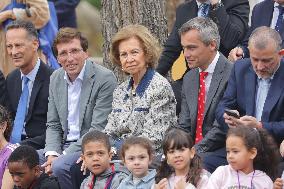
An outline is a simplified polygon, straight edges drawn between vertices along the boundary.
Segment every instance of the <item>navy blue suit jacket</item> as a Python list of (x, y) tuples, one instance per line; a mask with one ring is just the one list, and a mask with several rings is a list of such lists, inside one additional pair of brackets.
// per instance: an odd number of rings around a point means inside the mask
[[(242, 43), (242, 46), (244, 51), (245, 57), (249, 57), (249, 52), (247, 47), (249, 38), (253, 30), (255, 30), (257, 27), (264, 26), (270, 27), (272, 21), (274, 9), (274, 0), (266, 0), (264, 1), (259, 3), (255, 5), (255, 6), (253, 9), (251, 19), (251, 26), (248, 31), (244, 40)], [(283, 32), (280, 34), (282, 38), (282, 47), (284, 47), (284, 32)]]
[[(41, 61), (40, 66), (35, 79), (32, 90), (29, 105), (28, 112), (25, 119), (26, 124), (25, 129), (28, 139), (24, 140), (21, 144), (30, 145), (36, 149), (40, 149), (44, 148), (45, 144), (46, 123), (47, 117), (48, 104), (49, 88), (50, 75), (52, 74), (53, 70), (48, 66)], [(6, 81), (7, 93), (7, 99), (8, 107), (12, 115), (14, 120), (17, 110), (18, 103), (22, 92), (22, 87), (21, 74), (19, 69), (16, 69), (10, 73), (7, 77)]]
[[(226, 108), (238, 110), (241, 116), (247, 115), (255, 117), (255, 105), (257, 90), (257, 76), (252, 67), (250, 59), (242, 59), (235, 63), (228, 82), (227, 88), (222, 99), (219, 104), (216, 110), (216, 118), (219, 124), (222, 125), (224, 130), (228, 129), (227, 125), (224, 121), (223, 115)], [(264, 128), (271, 134), (272, 134), (278, 144), (280, 144), (284, 138), (284, 73), (284, 60), (282, 60), (279, 69), (276, 71), (272, 80), (264, 106), (261, 121)]]

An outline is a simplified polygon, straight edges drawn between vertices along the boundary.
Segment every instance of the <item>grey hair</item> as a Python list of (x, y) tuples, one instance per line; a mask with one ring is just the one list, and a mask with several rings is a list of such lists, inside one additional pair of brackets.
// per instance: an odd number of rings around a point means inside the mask
[(263, 26), (256, 28), (252, 33), (249, 38), (249, 45), (253, 45), (256, 48), (260, 50), (262, 50), (266, 48), (269, 43), (273, 42), (275, 45), (275, 50), (277, 51), (281, 50), (282, 46), (281, 48), (282, 39), (280, 35), (277, 31), (266, 26)]
[(38, 41), (38, 33), (35, 27), (32, 22), (19, 19), (20, 20), (16, 20), (12, 22), (7, 26), (6, 31), (6, 32), (13, 29), (22, 29), (26, 30), (26, 31), (28, 35), (28, 37), (37, 39)]
[(208, 46), (212, 41), (215, 41), (216, 43), (216, 50), (218, 50), (220, 45), (220, 37), (217, 25), (209, 18), (197, 17), (196, 17), (192, 19), (183, 24), (181, 28), (179, 30), (179, 34), (180, 36), (191, 30), (196, 30), (199, 32), (201, 41), (206, 45)]

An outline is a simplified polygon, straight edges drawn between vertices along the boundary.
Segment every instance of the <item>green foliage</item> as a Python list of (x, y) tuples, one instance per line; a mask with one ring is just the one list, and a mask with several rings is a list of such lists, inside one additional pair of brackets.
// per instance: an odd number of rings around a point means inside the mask
[(87, 1), (97, 8), (100, 9), (101, 7), (101, 0), (87, 0)]

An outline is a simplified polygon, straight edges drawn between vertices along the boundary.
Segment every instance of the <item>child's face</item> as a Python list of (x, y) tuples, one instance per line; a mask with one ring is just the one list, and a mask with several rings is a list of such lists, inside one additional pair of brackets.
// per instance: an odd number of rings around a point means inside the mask
[(87, 167), (93, 174), (98, 175), (102, 173), (110, 167), (110, 162), (112, 157), (112, 153), (108, 151), (107, 147), (106, 146), (103, 142), (97, 141), (92, 141), (85, 144), (84, 149), (84, 153), (82, 156), (83, 160)]
[(141, 178), (147, 175), (148, 171), (148, 166), (149, 166), (151, 162), (151, 158), (148, 153), (147, 149), (146, 149), (140, 145), (132, 145), (134, 146), (130, 146), (125, 152), (125, 154), (124, 161), (125, 165), (128, 169), (133, 175), (134, 177)]
[(187, 174), (189, 170), (189, 165), (195, 154), (195, 149), (193, 148), (189, 149), (191, 148), (182, 147), (181, 149), (170, 149), (168, 150), (166, 155), (167, 161), (168, 164), (173, 167), (177, 176), (183, 176)]
[(228, 162), (234, 170), (239, 170), (247, 174), (253, 171), (253, 160), (256, 156), (257, 155), (257, 151), (256, 148), (254, 148), (250, 150), (248, 150), (244, 143), (242, 138), (237, 136), (229, 136), (226, 141), (227, 159)]
[(40, 173), (40, 169), (39, 166), (35, 166), (34, 168), (30, 169), (27, 164), (21, 161), (17, 162), (12, 162), (8, 163), (8, 168), (14, 182), (15, 186), (16, 186), (21, 189), (26, 189), (36, 180)]

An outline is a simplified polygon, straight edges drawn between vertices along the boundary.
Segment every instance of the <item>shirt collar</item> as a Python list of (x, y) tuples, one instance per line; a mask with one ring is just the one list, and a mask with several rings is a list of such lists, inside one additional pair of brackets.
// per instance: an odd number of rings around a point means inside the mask
[[(82, 69), (77, 77), (74, 81), (74, 82), (78, 80), (83, 81), (85, 70), (86, 62), (86, 60)], [(72, 83), (69, 78), (66, 71), (65, 70), (64, 77), (64, 78), (68, 84), (72, 84)]]
[(40, 66), (40, 60), (39, 57), (35, 66), (31, 72), (26, 75), (24, 75), (21, 71), (21, 79), (23, 79), (23, 76), (26, 76), (29, 80), (30, 81), (34, 82), (35, 79)]
[[(199, 9), (201, 4), (204, 4), (202, 3), (197, 0), (196, 1), (198, 7)], [(205, 3), (210, 5), (210, 2), (208, 0), (203, 3)]]
[(279, 4), (280, 3), (274, 2), (274, 8), (278, 8), (278, 6), (284, 6)]
[[(208, 72), (209, 74), (213, 74), (215, 68), (217, 63), (220, 56), (220, 54), (217, 50), (217, 52), (212, 62), (211, 62), (206, 70), (204, 70), (204, 72)], [(201, 72), (203, 71), (199, 68), (198, 67), (200, 73)]]

